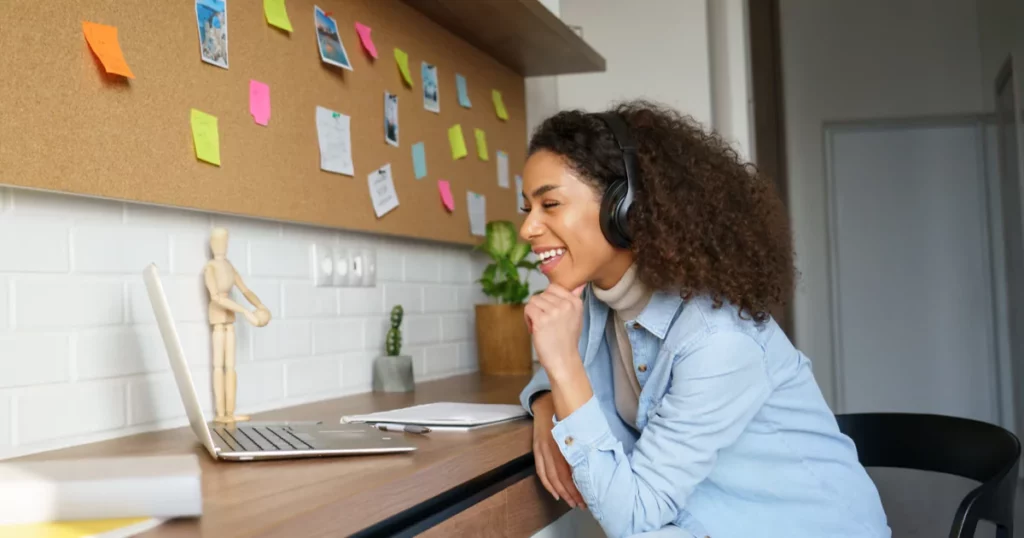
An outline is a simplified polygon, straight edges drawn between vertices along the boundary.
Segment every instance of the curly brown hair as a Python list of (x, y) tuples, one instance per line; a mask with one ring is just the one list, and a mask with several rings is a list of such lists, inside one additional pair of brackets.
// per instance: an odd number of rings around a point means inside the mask
[[(742, 162), (738, 155), (717, 133), (705, 131), (694, 119), (665, 106), (643, 100), (635, 100), (616, 105), (611, 109), (623, 118), (636, 142), (641, 173), (628, 217), (639, 278), (652, 288), (678, 290), (686, 300), (696, 294), (709, 296), (717, 308), (728, 302), (760, 324), (770, 318), (769, 309), (785, 304), (791, 294), (795, 276), (791, 233), (786, 209), (772, 182), (761, 176), (752, 164)], [(596, 115), (571, 109), (552, 116), (536, 129), (530, 142), (529, 155), (544, 149), (563, 157), (576, 173), (601, 196), (614, 179), (625, 177), (623, 158), (610, 130)]]

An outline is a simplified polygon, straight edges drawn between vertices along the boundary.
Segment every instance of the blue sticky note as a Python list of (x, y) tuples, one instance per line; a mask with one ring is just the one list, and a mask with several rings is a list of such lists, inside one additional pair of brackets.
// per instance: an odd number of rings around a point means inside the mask
[(427, 175), (427, 170), (424, 143), (420, 142), (412, 145), (412, 151), (414, 168), (416, 179), (421, 179)]
[(468, 95), (466, 80), (462, 75), (456, 74), (457, 89), (459, 104), (466, 108), (471, 108), (471, 104)]

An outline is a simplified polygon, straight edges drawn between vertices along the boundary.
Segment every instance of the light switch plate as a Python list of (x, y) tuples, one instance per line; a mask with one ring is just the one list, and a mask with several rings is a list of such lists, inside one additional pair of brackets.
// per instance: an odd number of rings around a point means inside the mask
[(351, 268), (350, 253), (349, 249), (338, 246), (334, 247), (334, 263), (335, 269), (333, 282), (333, 286), (340, 287), (349, 285)]
[(362, 249), (363, 266), (362, 281), (361, 285), (365, 287), (375, 287), (376, 283), (376, 274), (377, 270), (376, 263), (376, 250), (369, 248)]
[(348, 285), (354, 287), (362, 286), (362, 281), (365, 268), (364, 258), (360, 249), (351, 249), (349, 259), (350, 264), (349, 271)]
[(333, 250), (330, 246), (322, 244), (314, 244), (312, 247), (312, 262), (314, 277), (314, 285), (317, 287), (328, 287), (333, 286), (334, 274), (334, 255)]

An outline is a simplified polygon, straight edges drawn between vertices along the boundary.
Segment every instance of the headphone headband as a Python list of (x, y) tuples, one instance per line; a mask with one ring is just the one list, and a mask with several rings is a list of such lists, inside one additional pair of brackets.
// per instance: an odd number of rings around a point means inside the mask
[(610, 243), (620, 248), (628, 248), (632, 242), (632, 237), (628, 226), (627, 215), (634, 198), (636, 180), (640, 175), (636, 144), (630, 133), (626, 123), (617, 113), (606, 112), (595, 115), (608, 126), (622, 154), (626, 178), (619, 178), (608, 187), (602, 204), (601, 227)]

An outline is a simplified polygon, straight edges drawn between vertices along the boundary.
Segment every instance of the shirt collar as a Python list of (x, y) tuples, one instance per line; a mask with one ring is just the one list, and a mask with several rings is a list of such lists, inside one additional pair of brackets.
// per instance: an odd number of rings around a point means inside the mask
[[(648, 331), (663, 341), (679, 309), (684, 301), (678, 292), (667, 292), (658, 290), (654, 292), (646, 306), (637, 317), (635, 321)], [(593, 319), (604, 319), (608, 312), (608, 306), (596, 298), (590, 289), (590, 305)]]

